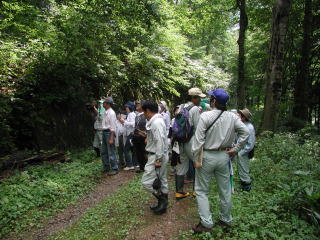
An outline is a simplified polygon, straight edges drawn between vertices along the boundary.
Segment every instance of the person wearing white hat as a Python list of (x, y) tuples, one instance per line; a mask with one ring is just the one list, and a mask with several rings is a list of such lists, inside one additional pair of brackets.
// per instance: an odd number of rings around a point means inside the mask
[(240, 113), (240, 117), (243, 123), (245, 124), (249, 131), (249, 136), (248, 141), (244, 148), (239, 151), (237, 156), (238, 156), (237, 160), (238, 172), (241, 182), (242, 188), (245, 191), (250, 191), (251, 189), (251, 179), (249, 173), (249, 168), (250, 158), (249, 153), (254, 150), (255, 142), (255, 130), (253, 125), (250, 121), (250, 120), (252, 116), (251, 112), (246, 108), (244, 109), (239, 111)]
[(189, 167), (189, 161), (193, 161), (193, 155), (191, 151), (191, 147), (192, 145), (194, 132), (195, 132), (199, 121), (201, 112), (202, 110), (200, 106), (201, 99), (207, 96), (198, 88), (192, 88), (188, 90), (188, 94), (190, 97), (190, 101), (185, 104), (181, 104), (179, 111), (186, 108), (189, 112), (189, 123), (192, 130), (192, 134), (190, 140), (184, 143), (179, 143), (180, 153), (180, 163), (178, 163), (176, 173), (176, 199), (179, 200), (189, 196), (191, 194), (184, 191), (184, 179), (185, 175), (188, 171)]

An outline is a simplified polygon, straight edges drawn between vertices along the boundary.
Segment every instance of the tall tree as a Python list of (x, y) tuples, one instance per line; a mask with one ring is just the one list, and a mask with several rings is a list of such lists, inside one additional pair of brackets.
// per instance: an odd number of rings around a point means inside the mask
[(245, 106), (245, 90), (246, 86), (245, 81), (245, 34), (248, 24), (248, 19), (246, 11), (246, 0), (237, 0), (237, 7), (239, 8), (240, 12), (240, 22), (239, 37), (237, 42), (239, 47), (238, 64), (238, 74), (237, 95), (237, 105), (239, 109), (243, 109)]
[(293, 116), (304, 121), (308, 121), (309, 100), (309, 96), (310, 76), (310, 51), (312, 47), (312, 0), (305, 0), (304, 18), (303, 25), (303, 40), (301, 48), (301, 58), (297, 67), (297, 74), (295, 79), (294, 90), (294, 99)]
[(261, 127), (262, 131), (266, 130), (270, 130), (274, 131), (277, 124), (279, 106), (281, 94), (282, 86), (283, 60), (284, 56), (285, 42), (291, 3), (291, 0), (276, 0), (273, 9), (272, 28), (271, 37), (271, 41), (269, 49), (269, 54), (268, 63), (265, 75), (266, 85), (266, 91), (263, 116)]

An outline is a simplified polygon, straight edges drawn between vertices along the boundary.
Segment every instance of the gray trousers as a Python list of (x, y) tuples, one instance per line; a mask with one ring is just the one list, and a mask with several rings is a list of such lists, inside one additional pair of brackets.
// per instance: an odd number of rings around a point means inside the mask
[(241, 155), (238, 153), (237, 159), (237, 163), (238, 173), (241, 181), (246, 183), (249, 184), (251, 183), (251, 179), (249, 173), (249, 166), (250, 160), (248, 156), (248, 154)]
[(156, 158), (155, 154), (149, 155), (148, 156), (148, 160), (146, 166), (145, 164), (145, 169), (141, 182), (145, 189), (151, 193), (155, 193), (155, 191), (153, 188), (153, 183), (156, 178), (157, 178), (157, 174), (158, 174), (161, 181), (161, 192), (167, 194), (168, 192), (168, 187), (167, 172), (168, 154), (167, 152), (165, 156), (162, 160), (161, 167), (160, 169), (155, 169), (155, 165), (154, 165)]
[(189, 168), (189, 163), (190, 159), (193, 163), (193, 155), (191, 151), (192, 147), (193, 137), (192, 137), (189, 142), (182, 144), (179, 145), (180, 151), (180, 162), (182, 163), (178, 163), (177, 167), (177, 171), (176, 174), (179, 175), (184, 175), (188, 172)]
[(231, 189), (229, 163), (229, 156), (226, 152), (220, 151), (204, 151), (203, 164), (201, 168), (196, 168), (195, 189), (198, 206), (198, 210), (200, 217), (202, 225), (208, 228), (212, 228), (214, 224), (210, 210), (209, 200), (208, 199), (210, 187), (211, 182), (213, 177), (215, 177), (217, 184), (218, 191), (220, 200), (220, 219), (224, 222), (230, 224), (232, 220), (231, 211), (232, 204), (231, 197)]
[(99, 148), (101, 151), (102, 141), (102, 137), (103, 133), (102, 132), (104, 131), (100, 130), (95, 130), (94, 138), (93, 143), (93, 147), (95, 148)]

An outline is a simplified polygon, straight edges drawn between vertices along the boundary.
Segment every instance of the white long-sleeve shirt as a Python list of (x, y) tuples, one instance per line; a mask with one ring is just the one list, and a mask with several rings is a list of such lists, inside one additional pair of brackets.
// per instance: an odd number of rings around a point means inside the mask
[(202, 113), (196, 130), (195, 136), (193, 140), (192, 147), (192, 151), (196, 156), (203, 147), (208, 150), (232, 147), (237, 133), (238, 137), (238, 143), (232, 148), (237, 152), (245, 145), (249, 136), (249, 132), (247, 128), (241, 120), (241, 119), (234, 114), (230, 112), (225, 111), (219, 118), (211, 128), (206, 132), (207, 128), (209, 128), (212, 123), (218, 116), (221, 112), (221, 110), (214, 109), (214, 110)]
[(242, 155), (249, 153), (254, 147), (255, 145), (256, 140), (255, 135), (255, 130), (253, 125), (249, 122), (244, 122), (249, 132), (249, 135), (248, 140), (246, 144), (243, 149), (240, 150), (239, 154)]
[(162, 112), (161, 114), (164, 120), (166, 126), (166, 130), (169, 131), (170, 127), (170, 117), (168, 113), (166, 112)]
[(136, 115), (134, 112), (130, 112), (127, 117), (127, 118), (124, 123), (125, 131), (125, 135), (128, 136), (132, 133), (134, 132), (135, 125), (135, 121)]
[(161, 115), (162, 114), (156, 114), (147, 122), (146, 126), (147, 134), (147, 140), (146, 151), (152, 153), (156, 154), (156, 159), (161, 159), (164, 157), (168, 150), (168, 141), (166, 133), (166, 128), (165, 123)]
[(103, 130), (102, 126), (103, 114), (98, 113), (96, 116), (96, 119), (94, 123), (94, 129), (97, 130)]
[(115, 146), (118, 147), (119, 147), (119, 142), (121, 136), (123, 140), (123, 142), (125, 142), (125, 138), (124, 133), (125, 130), (123, 124), (119, 121), (117, 119), (116, 124), (115, 140)]
[(102, 122), (102, 130), (108, 130), (108, 129), (113, 132), (117, 131), (116, 130), (116, 123), (117, 119), (116, 118), (116, 114), (112, 108), (108, 108), (103, 115)]

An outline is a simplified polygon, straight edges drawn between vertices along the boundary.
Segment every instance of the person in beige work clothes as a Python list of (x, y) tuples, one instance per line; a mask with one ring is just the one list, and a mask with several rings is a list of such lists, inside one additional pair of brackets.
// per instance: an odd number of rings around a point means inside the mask
[[(200, 223), (193, 228), (194, 233), (210, 232), (214, 224), (210, 210), (208, 198), (212, 178), (215, 177), (217, 184), (220, 201), (220, 220), (218, 223), (226, 226), (230, 226), (232, 221), (231, 210), (231, 191), (229, 161), (230, 156), (235, 154), (246, 144), (249, 134), (248, 130), (241, 119), (231, 112), (226, 111), (226, 105), (229, 98), (228, 94), (222, 89), (215, 89), (217, 90), (207, 92), (211, 95), (210, 103), (214, 110), (201, 114), (192, 145), (192, 151), (196, 157), (203, 150), (202, 166), (196, 169), (195, 188), (196, 196), (200, 218)], [(238, 143), (232, 147), (237, 132), (238, 138)]]

